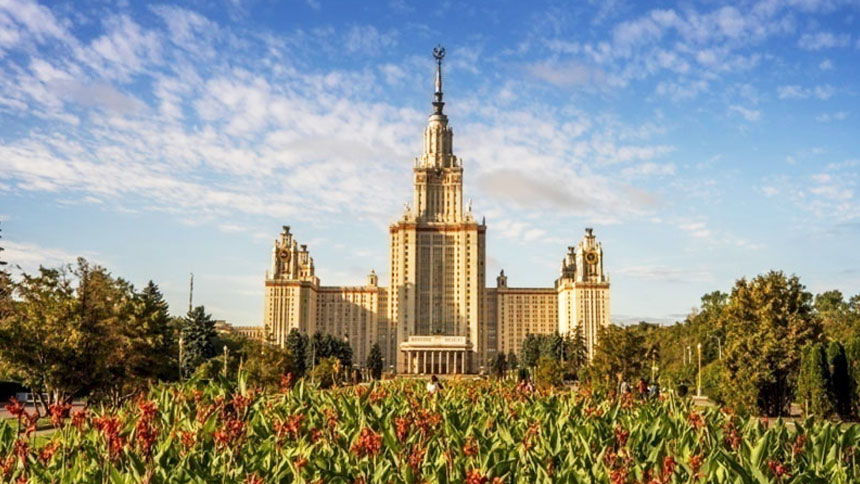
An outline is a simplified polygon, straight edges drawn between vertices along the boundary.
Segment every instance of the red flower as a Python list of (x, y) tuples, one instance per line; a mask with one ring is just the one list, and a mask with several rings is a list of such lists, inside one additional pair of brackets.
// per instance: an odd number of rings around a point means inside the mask
[(465, 484), (485, 484), (488, 482), (488, 478), (482, 474), (480, 470), (476, 469), (471, 469), (473, 470), (468, 471), (466, 475)]
[(806, 434), (799, 434), (796, 438), (792, 445), (792, 454), (796, 456), (803, 453), (805, 449), (806, 439)]
[(14, 397), (10, 397), (9, 402), (5, 405), (5, 409), (15, 418), (20, 418), (25, 412), (25, 407)]
[(274, 427), (275, 433), (279, 440), (289, 437), (294, 439), (298, 438), (301, 432), (302, 422), (304, 419), (304, 415), (300, 414), (295, 414), (282, 421), (275, 422)]
[(364, 427), (361, 431), (358, 439), (351, 449), (358, 457), (362, 457), (366, 455), (371, 456), (376, 456), (380, 451), (382, 447), (382, 436), (368, 427)]
[(791, 475), (788, 467), (772, 459), (768, 461), (768, 466), (773, 474), (780, 480), (784, 477), (790, 479)]
[(265, 481), (260, 477), (255, 474), (249, 474), (243, 482), (243, 484), (264, 484)]
[(663, 466), (661, 474), (661, 481), (665, 484), (669, 482), (675, 470), (677, 463), (673, 456), (666, 456), (663, 462)]
[(616, 441), (618, 448), (624, 447), (628, 441), (629, 435), (629, 431), (624, 430), (620, 425), (615, 428), (615, 433)]
[(468, 436), (463, 446), (463, 452), (466, 457), (474, 456), (478, 454), (478, 446), (473, 436)]
[(26, 463), (29, 452), (29, 445), (27, 441), (23, 439), (20, 439), (15, 441), (15, 452), (18, 457), (22, 463)]
[(702, 465), (703, 459), (702, 455), (696, 455), (690, 458), (689, 464), (695, 479), (698, 479), (699, 475), (699, 471)]
[(217, 448), (230, 448), (232, 445), (243, 437), (245, 432), (245, 425), (243, 421), (230, 417), (223, 424), (222, 428), (216, 431), (213, 435)]
[(57, 450), (60, 446), (60, 441), (52, 441), (41, 449), (39, 453), (39, 457), (41, 461), (45, 464), (49, 462)]
[(687, 415), (688, 422), (691, 426), (697, 430), (701, 429), (704, 425), (704, 422), (700, 414), (693, 410)]
[(71, 424), (80, 431), (81, 431), (88, 418), (88, 408), (83, 409), (78, 411), (72, 414), (72, 419)]
[(413, 471), (413, 473), (418, 473), (423, 463), (425, 455), (426, 449), (423, 447), (417, 445), (413, 447), (408, 459), (409, 464)]
[(196, 436), (194, 432), (190, 431), (180, 431), (180, 441), (185, 451), (186, 451), (193, 447), (196, 443)]
[(308, 459), (302, 456), (300, 456), (300, 457), (296, 459), (295, 464), (296, 467), (298, 471), (299, 471), (308, 464)]
[(287, 393), (291, 388), (295, 379), (293, 374), (290, 372), (285, 375), (281, 375), (280, 384), (280, 391), (283, 393)]
[(71, 409), (71, 404), (61, 404), (58, 403), (49, 405), (49, 412), (51, 416), (51, 422), (53, 427), (57, 428), (61, 426), (64, 419), (68, 417)]
[(0, 478), (5, 479), (9, 475), (10, 475), (12, 471), (17, 459), (14, 455), (9, 455), (2, 461), (0, 461)]
[(394, 421), (395, 425), (395, 429), (398, 440), (402, 442), (406, 440), (410, 429), (411, 423), (410, 418), (400, 417), (395, 417)]

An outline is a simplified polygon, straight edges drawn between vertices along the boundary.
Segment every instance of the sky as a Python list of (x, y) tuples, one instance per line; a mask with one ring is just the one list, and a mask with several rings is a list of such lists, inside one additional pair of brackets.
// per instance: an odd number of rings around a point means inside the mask
[(29, 0), (0, 0), (0, 216), (4, 259), (26, 271), (87, 258), (141, 287), (150, 279), (159, 285), (176, 315), (187, 309), (189, 274), (194, 273), (194, 303), (236, 325), (261, 323), (264, 280), (273, 242), (284, 224), (308, 247), (323, 285), (359, 285), (372, 268), (387, 282), (388, 226), (411, 198), (411, 169), (431, 107), (435, 64), (430, 51), (439, 43), (448, 50), (444, 65), (445, 109), (455, 133), (453, 150), (464, 162), (465, 196), (473, 200), (473, 213), (487, 218), (487, 283), (503, 268), (511, 286), (552, 287), (567, 249), (591, 226), (603, 245), (611, 286), (612, 319), (618, 322), (682, 320), (710, 290), (729, 291), (735, 280), (775, 269), (797, 275), (812, 293), (839, 288), (846, 296), (860, 293), (860, 86), (860, 2), (831, 0), (720, 2), (547, 1), (478, 1), (474, 2), (203, 0), (181, 4), (95, 1), (40, 3)]

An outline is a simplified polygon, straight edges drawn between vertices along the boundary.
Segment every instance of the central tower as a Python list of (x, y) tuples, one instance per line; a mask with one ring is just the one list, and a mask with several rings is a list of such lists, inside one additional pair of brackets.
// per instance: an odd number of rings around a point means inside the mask
[(486, 224), (478, 224), (472, 217), (470, 203), (464, 209), (462, 188), (463, 164), (453, 153), (453, 132), (443, 111), (442, 66), (445, 50), (438, 46), (433, 52), (436, 62), (435, 89), (432, 114), (424, 131), (422, 155), (415, 160), (413, 171), (413, 202), (407, 205), (401, 218), (390, 226), (391, 293), (389, 316), (394, 335), (391, 351), (397, 354), (397, 371), (432, 373), (475, 372), (486, 351), (484, 327), (485, 247)]

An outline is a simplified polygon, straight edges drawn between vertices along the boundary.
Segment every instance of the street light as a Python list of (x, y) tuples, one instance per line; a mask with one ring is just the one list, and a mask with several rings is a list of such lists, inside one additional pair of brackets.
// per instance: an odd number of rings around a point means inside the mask
[(718, 344), (718, 357), (721, 362), (722, 359), (721, 340), (719, 336), (714, 334), (709, 335), (716, 340)]
[(180, 336), (179, 343), (179, 359), (178, 363), (179, 375), (180, 382), (182, 382), (183, 378), (183, 369), (182, 365), (183, 361), (183, 354), (184, 338)]
[(700, 397), (702, 396), (701, 389), (701, 356), (702, 344), (698, 342), (697, 346), (698, 360), (698, 366), (697, 389), (697, 396)]

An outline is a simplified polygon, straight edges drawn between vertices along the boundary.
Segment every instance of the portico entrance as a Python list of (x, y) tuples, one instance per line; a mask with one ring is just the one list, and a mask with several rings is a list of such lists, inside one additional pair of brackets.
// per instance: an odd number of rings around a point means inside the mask
[(408, 341), (401, 344), (400, 349), (404, 364), (403, 372), (409, 374), (462, 374), (471, 372), (469, 356), (471, 349), (465, 337), (455, 336), (411, 336)]

